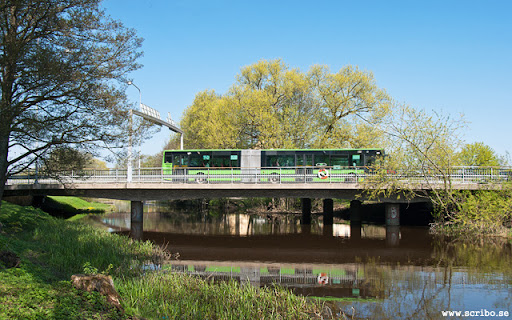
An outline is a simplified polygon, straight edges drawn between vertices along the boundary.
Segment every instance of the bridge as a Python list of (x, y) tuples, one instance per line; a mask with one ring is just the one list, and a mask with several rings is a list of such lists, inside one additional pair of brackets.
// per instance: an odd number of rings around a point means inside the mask
[[(238, 197), (302, 198), (303, 224), (310, 224), (311, 198), (324, 199), (324, 224), (332, 224), (333, 198), (351, 200), (351, 222), (360, 223), (360, 203), (365, 200), (365, 191), (373, 189), (387, 190), (391, 188), (417, 191), (425, 196), (434, 189), (443, 190), (449, 184), (451, 189), (460, 190), (490, 190), (500, 188), (503, 183), (511, 180), (512, 168), (490, 168), (458, 167), (447, 170), (448, 175), (425, 175), (418, 171), (400, 172), (391, 172), (379, 170), (348, 170), (344, 173), (334, 170), (329, 173), (329, 168), (199, 168), (202, 170), (182, 169), (172, 174), (166, 168), (142, 168), (133, 170), (130, 175), (126, 169), (91, 170), (60, 172), (50, 175), (21, 175), (11, 176), (6, 183), (4, 196), (73, 196), (129, 200), (132, 204), (132, 222), (142, 221), (142, 210), (143, 200), (161, 200)], [(386, 222), (390, 225), (399, 225), (399, 203), (415, 201), (427, 201), (425, 197), (407, 198), (401, 193), (395, 193), (387, 197), (380, 197), (380, 201), (386, 203)]]

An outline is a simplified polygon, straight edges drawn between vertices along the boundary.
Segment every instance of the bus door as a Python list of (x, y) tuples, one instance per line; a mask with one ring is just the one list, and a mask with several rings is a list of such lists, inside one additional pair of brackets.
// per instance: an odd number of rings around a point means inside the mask
[(209, 154), (203, 154), (202, 156), (202, 160), (201, 167), (205, 167), (209, 168), (210, 167), (210, 163), (211, 157)]
[(185, 173), (185, 168), (187, 165), (188, 159), (188, 155), (174, 154), (173, 157), (173, 174), (176, 175), (184, 175)]
[(311, 154), (306, 154), (305, 157), (306, 161), (305, 159), (305, 165), (309, 167), (312, 167), (314, 164), (313, 159), (313, 155)]
[(314, 162), (313, 155), (311, 154), (305, 154), (305, 160), (306, 174), (308, 177), (306, 181), (310, 183), (313, 179), (314, 171), (313, 165), (314, 167)]

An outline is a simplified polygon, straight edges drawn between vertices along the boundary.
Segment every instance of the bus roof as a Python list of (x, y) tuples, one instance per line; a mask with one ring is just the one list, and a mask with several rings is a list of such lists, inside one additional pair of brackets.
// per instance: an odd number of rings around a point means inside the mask
[(249, 150), (272, 151), (383, 151), (383, 148), (362, 148), (358, 149), (352, 148), (338, 148), (340, 149), (332, 148), (327, 149), (197, 149), (175, 150), (164, 150), (164, 152), (196, 152), (219, 151), (236, 151)]

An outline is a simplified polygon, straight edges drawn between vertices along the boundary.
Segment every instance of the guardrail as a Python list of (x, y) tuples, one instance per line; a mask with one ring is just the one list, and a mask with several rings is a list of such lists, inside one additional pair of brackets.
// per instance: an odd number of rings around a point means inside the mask
[[(427, 183), (438, 184), (448, 180), (452, 183), (464, 184), (485, 183), (501, 183), (512, 180), (512, 167), (489, 168), (477, 167), (455, 167), (448, 170), (446, 176), (424, 174), (417, 170), (411, 170), (404, 172), (400, 172), (362, 167), (307, 167), (253, 168), (198, 168), (184, 167), (172, 169), (168, 168), (142, 168), (132, 170), (132, 183), (147, 183), (151, 182), (168, 183), (193, 183), (210, 184), (231, 183), (271, 184), (306, 183), (358, 183), (378, 181), (413, 183)], [(6, 183), (8, 185), (19, 185), (67, 183), (79, 184), (84, 183), (128, 183), (127, 169), (109, 169), (107, 170), (94, 170), (66, 171), (49, 174), (37, 174), (30, 172), (9, 177)]]

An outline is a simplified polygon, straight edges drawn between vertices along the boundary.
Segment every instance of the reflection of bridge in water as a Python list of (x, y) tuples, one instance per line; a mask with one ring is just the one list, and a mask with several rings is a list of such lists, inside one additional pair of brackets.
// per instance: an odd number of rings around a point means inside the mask
[(288, 288), (298, 294), (306, 296), (345, 298), (382, 299), (386, 298), (392, 294), (392, 290), (398, 286), (406, 285), (410, 290), (434, 289), (445, 286), (459, 286), (487, 284), (491, 281), (493, 285), (510, 286), (510, 279), (498, 278), (494, 275), (474, 277), (463, 269), (459, 270), (447, 267), (411, 266), (394, 266), (366, 263), (330, 264), (287, 264), (234, 262), (198, 261), (172, 261), (163, 268), (179, 273), (183, 273), (214, 281), (233, 281), (258, 287), (278, 285)]
[(226, 262), (222, 263), (207, 261), (171, 261), (170, 266), (171, 271), (188, 274), (215, 281), (235, 281), (242, 284), (249, 284), (257, 287), (279, 285), (286, 287), (297, 293), (308, 296), (320, 296), (367, 298), (377, 298), (375, 288), (381, 287), (382, 279), (375, 277), (367, 278), (363, 267), (358, 265), (331, 266), (327, 265), (290, 265)]

